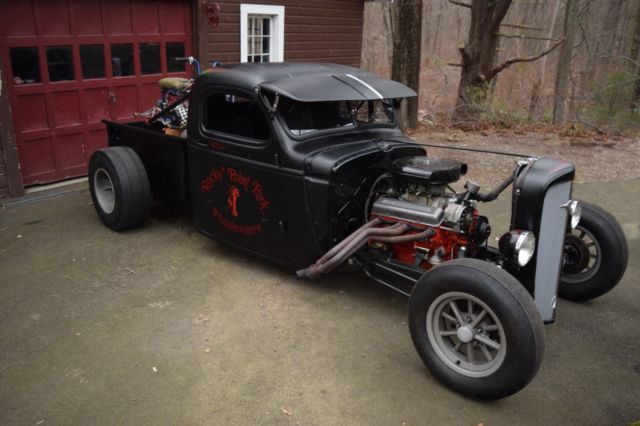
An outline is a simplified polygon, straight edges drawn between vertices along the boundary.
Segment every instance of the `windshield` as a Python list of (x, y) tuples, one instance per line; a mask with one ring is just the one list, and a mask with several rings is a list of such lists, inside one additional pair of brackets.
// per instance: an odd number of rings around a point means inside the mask
[(387, 126), (395, 124), (395, 117), (392, 100), (346, 101), (312, 102), (300, 102), (285, 98), (281, 98), (277, 109), (289, 130), (294, 135), (303, 135), (324, 130), (341, 128), (346, 129), (367, 126)]

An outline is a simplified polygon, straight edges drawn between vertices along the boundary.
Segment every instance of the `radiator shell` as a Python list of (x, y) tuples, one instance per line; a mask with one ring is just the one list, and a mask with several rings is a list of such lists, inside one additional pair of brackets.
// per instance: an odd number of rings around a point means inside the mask
[(536, 249), (534, 257), (526, 266), (515, 271), (514, 274), (530, 293), (534, 299), (543, 320), (548, 323), (554, 321), (558, 285), (562, 268), (564, 245), (568, 222), (568, 213), (564, 205), (571, 199), (572, 183), (575, 173), (575, 166), (565, 161), (544, 157), (530, 163), (517, 177), (513, 188), (511, 229), (517, 229), (533, 231), (536, 237)]

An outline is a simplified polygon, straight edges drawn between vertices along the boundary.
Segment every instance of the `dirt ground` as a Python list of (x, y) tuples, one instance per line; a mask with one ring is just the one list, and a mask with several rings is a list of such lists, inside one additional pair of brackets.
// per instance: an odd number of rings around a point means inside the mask
[[(468, 148), (506, 152), (535, 156), (549, 156), (566, 160), (576, 165), (576, 182), (607, 182), (640, 178), (640, 138), (609, 137), (602, 135), (593, 135), (574, 137), (545, 132), (529, 131), (464, 131), (452, 129), (422, 129), (410, 135), (417, 141), (424, 144), (444, 145), (454, 148)], [(475, 181), (487, 189), (503, 180), (513, 170), (515, 157), (427, 147), (427, 152), (431, 155), (454, 158), (467, 163), (469, 167), (467, 178)]]

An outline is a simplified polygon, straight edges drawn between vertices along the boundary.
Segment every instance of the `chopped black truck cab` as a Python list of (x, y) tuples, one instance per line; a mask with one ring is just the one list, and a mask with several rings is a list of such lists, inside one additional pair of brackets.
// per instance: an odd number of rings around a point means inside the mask
[[(512, 173), (494, 190), (485, 192), (470, 180), (457, 193), (450, 187), (466, 173), (467, 166), (454, 160), (429, 156), (423, 147), (402, 134), (396, 123), (396, 111), (402, 99), (417, 95), (406, 86), (351, 67), (326, 64), (281, 63), (222, 66), (204, 72), (170, 104), (146, 121), (122, 124), (106, 121), (109, 147), (96, 152), (90, 160), (89, 181), (95, 207), (103, 224), (119, 232), (143, 224), (152, 199), (190, 207), (196, 228), (207, 236), (292, 268), (300, 278), (313, 278), (345, 265), (362, 271), (375, 281), (409, 296), (409, 331), (420, 357), (438, 379), (461, 394), (484, 399), (503, 398), (520, 390), (533, 378), (541, 364), (545, 323), (554, 322), (557, 295), (574, 300), (588, 300), (605, 294), (622, 279), (629, 254), (625, 237), (615, 219), (599, 207), (571, 199), (574, 165), (554, 158), (519, 158)], [(496, 247), (489, 246), (491, 230), (489, 219), (480, 214), (482, 203), (493, 201), (507, 188), (512, 190), (511, 223)], [(168, 117), (188, 107), (188, 119), (185, 129)]]

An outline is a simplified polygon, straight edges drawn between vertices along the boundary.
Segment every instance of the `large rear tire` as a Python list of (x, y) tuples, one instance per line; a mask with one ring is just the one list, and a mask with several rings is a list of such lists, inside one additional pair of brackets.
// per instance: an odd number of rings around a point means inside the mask
[(120, 231), (137, 227), (142, 225), (148, 217), (151, 204), (151, 194), (149, 181), (144, 165), (134, 150), (128, 147), (117, 146), (102, 149), (95, 152), (90, 159), (89, 170), (89, 183), (92, 200), (97, 213), (104, 225), (113, 230)]
[(505, 271), (484, 261), (473, 259), (457, 259), (440, 265), (426, 273), (416, 285), (411, 295), (409, 305), (409, 323), (412, 340), (422, 360), (434, 375), (448, 387), (461, 394), (471, 397), (490, 400), (504, 398), (517, 392), (527, 385), (535, 375), (541, 363), (544, 346), (544, 324), (531, 297), (516, 279)]

